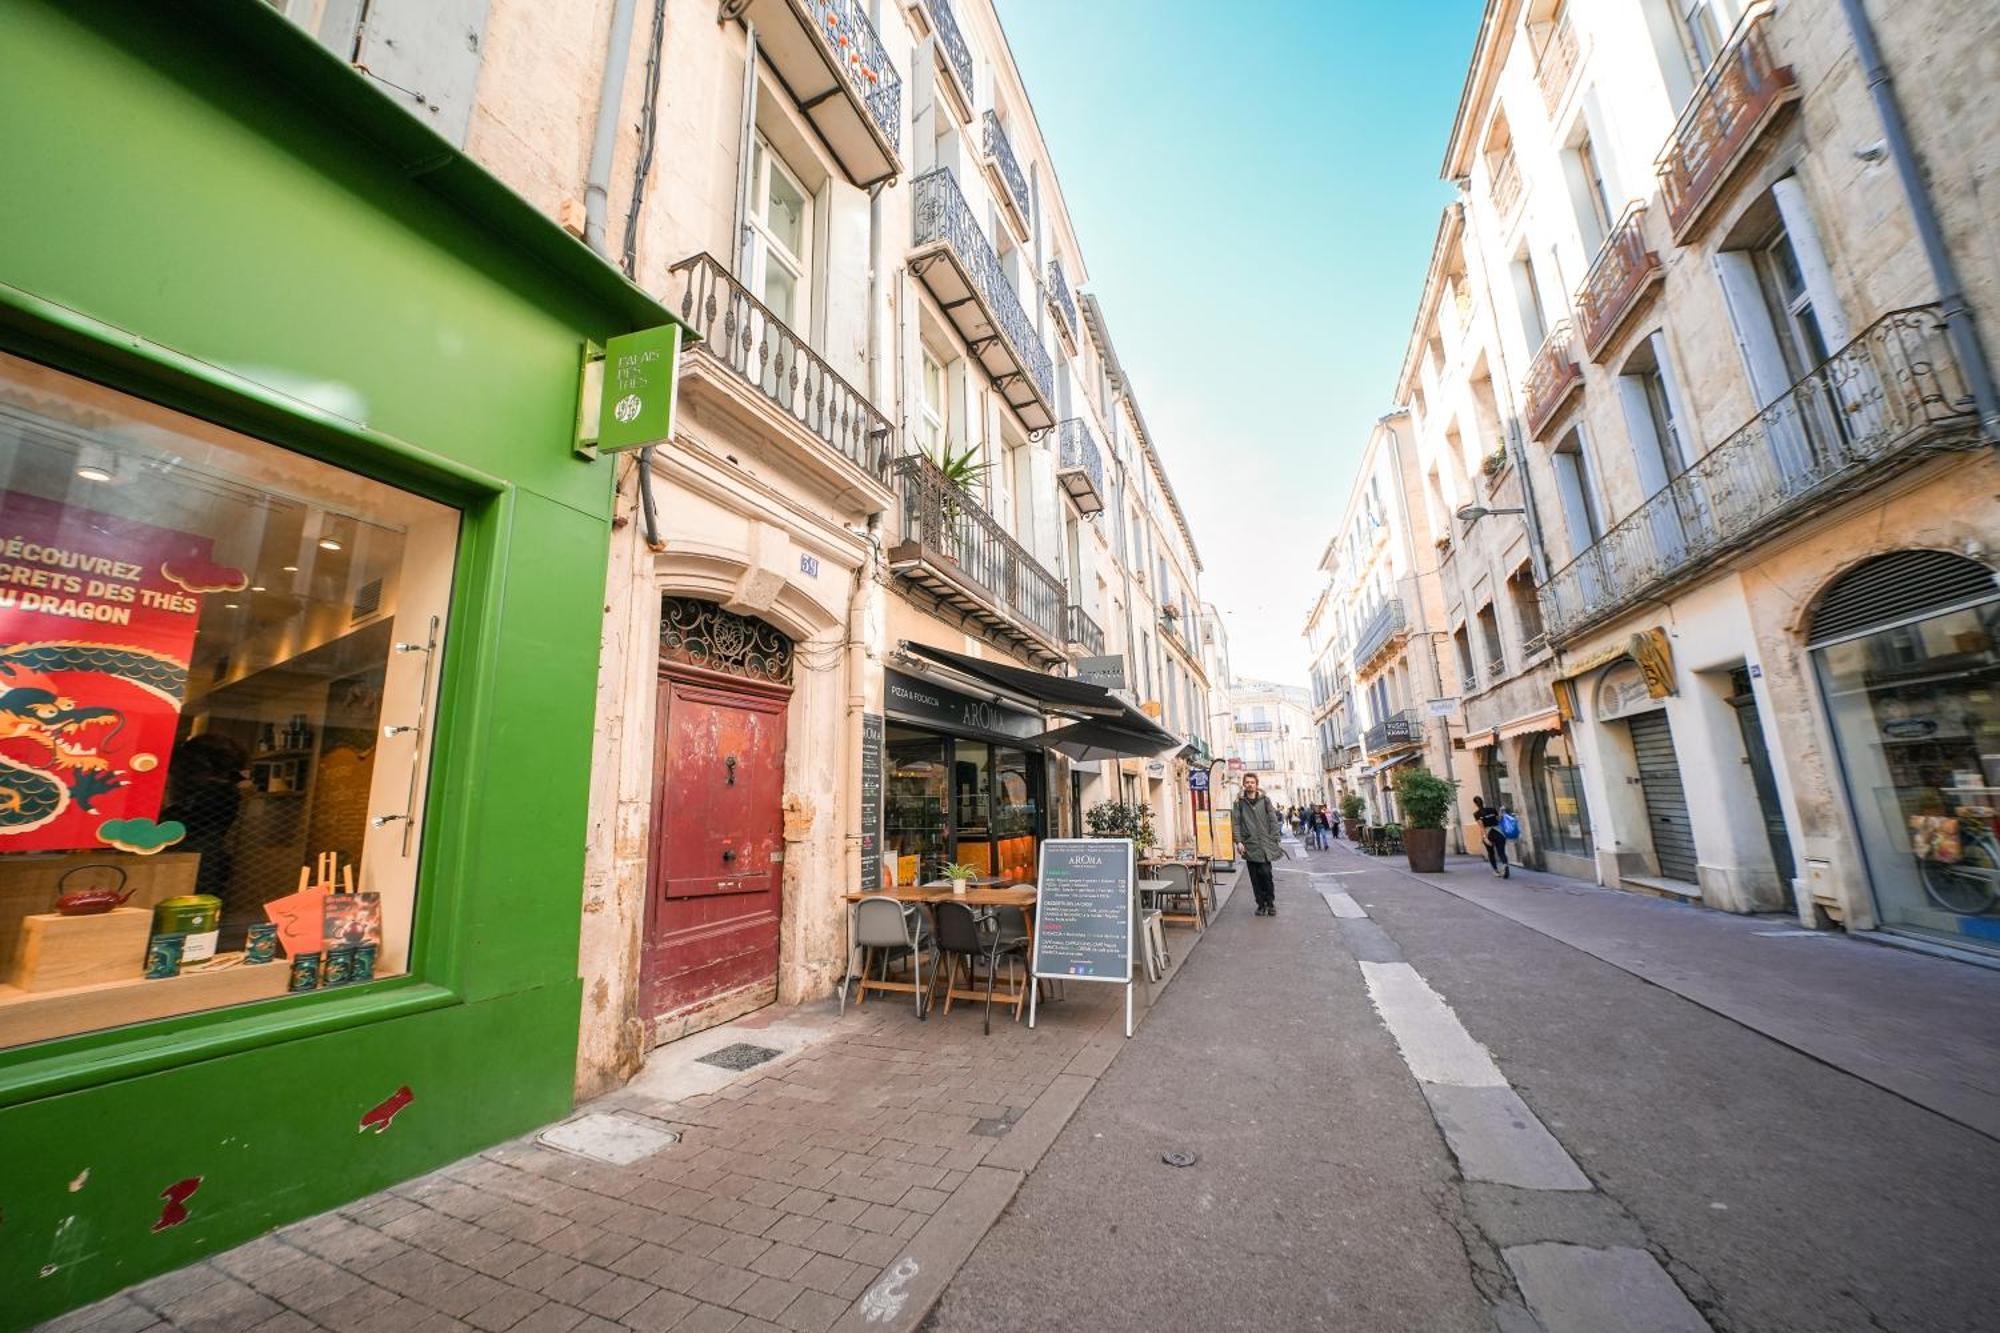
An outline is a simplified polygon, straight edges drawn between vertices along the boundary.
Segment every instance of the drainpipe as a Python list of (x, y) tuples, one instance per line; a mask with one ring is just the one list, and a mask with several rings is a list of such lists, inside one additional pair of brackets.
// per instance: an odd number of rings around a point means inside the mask
[[(614, 0), (604, 73), (585, 185), (585, 243), (597, 254), (611, 262), (606, 227), (608, 208), (608, 182), (612, 167), (637, 0)], [(657, 504), (652, 489), (654, 450), (650, 445), (640, 450), (636, 461), (637, 487), (644, 543), (655, 553), (666, 549), (658, 524)], [(630, 220), (630, 229), (637, 230), (637, 209)], [(629, 279), (633, 275), (628, 267), (621, 265)]]
[(597, 113), (593, 143), (585, 184), (585, 241), (597, 254), (609, 256), (605, 222), (608, 211), (608, 184), (613, 162), (636, 0), (613, 0), (604, 76)]
[[(849, 528), (861, 536), (866, 548), (855, 574), (845, 627), (846, 667), (845, 754), (859, 760), (864, 744), (863, 718), (873, 700), (881, 697), (881, 667), (877, 654), (881, 616), (881, 589), (877, 574), (881, 550), (883, 515), (878, 511), (868, 516), (865, 532)], [(843, 808), (854, 812), (851, 827), (859, 829), (861, 763), (848, 761), (842, 778)], [(875, 886), (861, 884), (861, 847), (859, 833), (847, 836), (842, 860), (844, 881), (871, 891)], [(880, 843), (878, 830), (878, 850), (886, 857), (888, 849)], [(841, 958), (843, 974), (851, 959)]]
[(1965, 373), (1987, 442), (2000, 447), (2000, 396), (1974, 318), (1944, 236), (1935, 206), (1863, 0), (1840, 0), (1883, 130), (1935, 282), (1949, 339)]

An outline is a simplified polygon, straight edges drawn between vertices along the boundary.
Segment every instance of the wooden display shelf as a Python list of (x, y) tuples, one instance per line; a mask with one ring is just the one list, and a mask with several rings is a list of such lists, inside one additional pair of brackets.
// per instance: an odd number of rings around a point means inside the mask
[(286, 993), (290, 968), (282, 958), (269, 964), (232, 966), (216, 971), (189, 971), (173, 978), (150, 980), (139, 977), (55, 990), (30, 993), (8, 985), (0, 985), (0, 1049), (58, 1037), (280, 996)]

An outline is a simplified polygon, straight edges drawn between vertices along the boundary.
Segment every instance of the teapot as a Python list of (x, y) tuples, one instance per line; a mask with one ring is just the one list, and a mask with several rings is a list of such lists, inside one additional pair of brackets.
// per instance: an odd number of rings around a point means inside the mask
[[(124, 869), (115, 865), (103, 863), (73, 867), (58, 880), (55, 910), (63, 916), (80, 916), (106, 913), (126, 902), (135, 890), (127, 886), (128, 877)], [(113, 886), (98, 886), (63, 892), (63, 886), (73, 875), (86, 870), (109, 870), (117, 876), (117, 884)]]

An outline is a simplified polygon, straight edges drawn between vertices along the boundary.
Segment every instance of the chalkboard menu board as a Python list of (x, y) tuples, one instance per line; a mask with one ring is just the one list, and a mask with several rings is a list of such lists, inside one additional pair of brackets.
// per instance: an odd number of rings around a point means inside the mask
[(1040, 845), (1039, 891), (1034, 920), (1034, 971), (1037, 976), (1130, 984), (1132, 959), (1134, 848), (1128, 839), (1047, 839)]
[(882, 890), (881, 841), (883, 806), (884, 721), (883, 715), (863, 712), (862, 720), (861, 786), (860, 795), (860, 892), (872, 893)]

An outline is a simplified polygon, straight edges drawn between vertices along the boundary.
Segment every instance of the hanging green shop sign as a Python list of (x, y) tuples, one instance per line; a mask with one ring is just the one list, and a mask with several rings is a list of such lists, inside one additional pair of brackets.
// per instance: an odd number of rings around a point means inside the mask
[(678, 383), (677, 368), (683, 328), (675, 323), (611, 338), (607, 342), (600, 394), (596, 448), (601, 452), (613, 452), (665, 444), (672, 436)]

